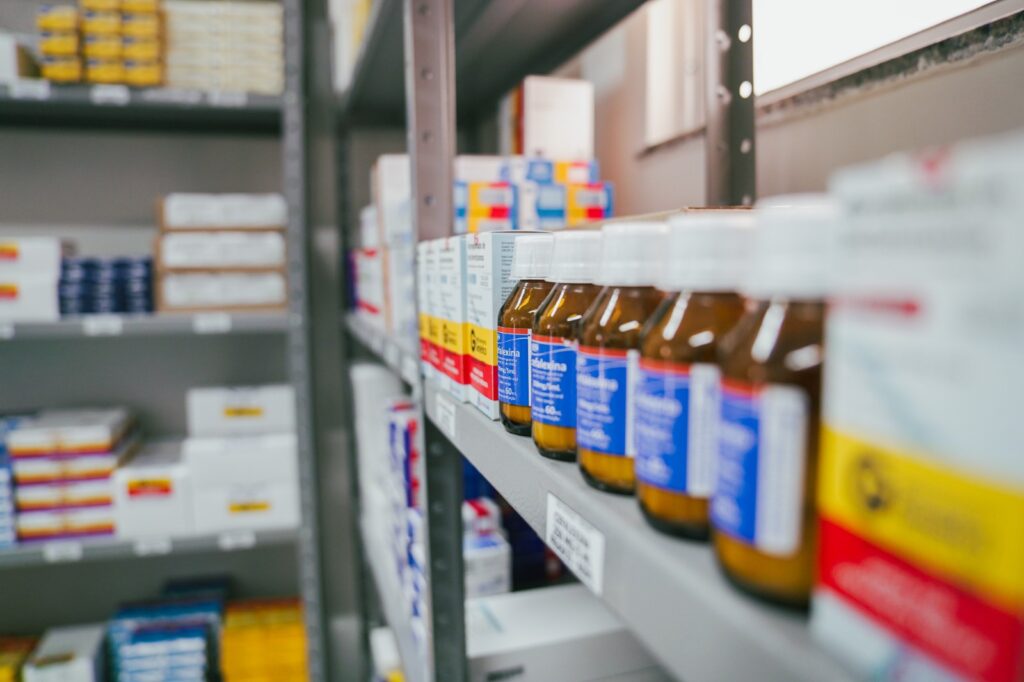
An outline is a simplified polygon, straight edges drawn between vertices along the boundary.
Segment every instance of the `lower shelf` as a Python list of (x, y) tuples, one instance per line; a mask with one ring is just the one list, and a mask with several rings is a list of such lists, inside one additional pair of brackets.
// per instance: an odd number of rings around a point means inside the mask
[(275, 530), (234, 530), (212, 535), (176, 538), (156, 537), (136, 540), (106, 539), (60, 540), (17, 545), (7, 548), (0, 549), (0, 568), (12, 566), (24, 566), (85, 561), (137, 558), (220, 551), (240, 551), (258, 547), (293, 543), (298, 535), (295, 529)]

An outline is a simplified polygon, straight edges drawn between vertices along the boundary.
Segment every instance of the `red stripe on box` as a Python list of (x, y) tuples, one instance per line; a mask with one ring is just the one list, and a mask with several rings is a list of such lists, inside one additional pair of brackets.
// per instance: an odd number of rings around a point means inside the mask
[(1024, 615), (1011, 613), (948, 581), (931, 574), (823, 517), (820, 522), (819, 581), (870, 618), (893, 632), (897, 637), (970, 679), (988, 682), (1017, 682), (1024, 678)]
[(478, 393), (491, 400), (497, 400), (497, 387), (498, 379), (496, 366), (492, 366), (472, 356), (467, 356), (467, 367), (468, 382)]

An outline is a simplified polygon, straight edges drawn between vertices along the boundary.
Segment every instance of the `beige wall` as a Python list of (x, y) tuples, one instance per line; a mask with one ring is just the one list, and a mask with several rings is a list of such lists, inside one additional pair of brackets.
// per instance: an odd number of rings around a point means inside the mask
[[(1024, 50), (1017, 46), (950, 65), (941, 66), (874, 89), (850, 93), (815, 106), (761, 116), (758, 123), (757, 162), (759, 196), (823, 189), (830, 171), (849, 164), (876, 158), (892, 151), (918, 148), (1024, 127), (1024, 92), (1017, 86), (1024, 81)], [(699, 135), (644, 153), (645, 59), (645, 23), (642, 9), (597, 42), (560, 71), (592, 80), (596, 93), (596, 149), (604, 177), (616, 183), (617, 214), (642, 213), (704, 202), (703, 141)]]

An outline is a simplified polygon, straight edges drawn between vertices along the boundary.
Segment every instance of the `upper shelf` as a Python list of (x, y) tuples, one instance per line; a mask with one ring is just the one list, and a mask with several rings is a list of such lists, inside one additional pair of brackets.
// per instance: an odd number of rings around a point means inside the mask
[(276, 135), (280, 131), (281, 97), (241, 93), (223, 93), (186, 89), (153, 88), (135, 89), (120, 85), (51, 84), (45, 80), (0, 84), (0, 126), (61, 128), (209, 132)]
[[(499, 99), (527, 75), (548, 73), (566, 61), (642, 4), (644, 0), (617, 0), (602, 2), (590, 0), (454, 0), (456, 51), (456, 93), (459, 117), (475, 118), (493, 108)], [(349, 89), (342, 98), (341, 113), (346, 118), (397, 121), (404, 117), (404, 93), (402, 0), (377, 0), (354, 69)]]
[(283, 313), (240, 313), (211, 312), (191, 314), (138, 315), (92, 315), (62, 319), (54, 322), (23, 322), (11, 323), (0, 320), (0, 342), (16, 340), (73, 339), (88, 337), (122, 337), (175, 336), (239, 334), (284, 333), (288, 328), (288, 317)]

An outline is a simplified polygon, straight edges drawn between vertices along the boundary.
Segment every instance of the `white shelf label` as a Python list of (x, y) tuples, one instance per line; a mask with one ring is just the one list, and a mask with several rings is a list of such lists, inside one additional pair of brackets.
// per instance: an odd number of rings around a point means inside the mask
[(210, 105), (218, 107), (235, 108), (245, 107), (248, 103), (248, 95), (244, 92), (216, 91), (211, 91), (207, 94)]
[(70, 562), (79, 561), (83, 555), (83, 550), (82, 546), (79, 542), (67, 541), (60, 541), (47, 544), (43, 546), (43, 557), (45, 561), (51, 563)]
[(250, 530), (237, 530), (222, 533), (218, 538), (218, 545), (221, 550), (225, 551), (229, 551), (252, 548), (256, 545), (256, 536), (254, 531)]
[(153, 537), (151, 538), (145, 538), (137, 540), (134, 544), (134, 551), (136, 555), (142, 557), (164, 555), (171, 553), (172, 549), (172, 542), (170, 538), (162, 537)]
[(83, 331), (86, 336), (116, 336), (123, 333), (123, 318), (117, 315), (90, 315), (82, 318)]
[(230, 332), (232, 327), (232, 318), (230, 314), (226, 313), (203, 313), (197, 314), (193, 317), (193, 331), (197, 334), (217, 334)]
[(128, 87), (123, 85), (93, 85), (90, 90), (90, 99), (93, 104), (103, 105), (126, 106), (130, 101), (130, 91)]
[(157, 89), (145, 89), (141, 91), (140, 96), (143, 101), (161, 103), (193, 105), (199, 104), (202, 99), (202, 94), (199, 90), (175, 88), (161, 88)]
[(2, 323), (0, 326), (0, 340), (10, 340), (15, 337), (16, 329), (14, 324), (10, 323)]
[(50, 99), (51, 93), (50, 82), (45, 80), (25, 79), (19, 79), (9, 83), (9, 93), (12, 99), (44, 101)]
[(545, 542), (576, 576), (597, 595), (602, 595), (605, 539), (603, 534), (573, 509), (549, 492), (547, 496), (547, 505)]
[(439, 392), (436, 397), (436, 421), (441, 430), (454, 442), (456, 437), (456, 408), (454, 402), (448, 397)]

